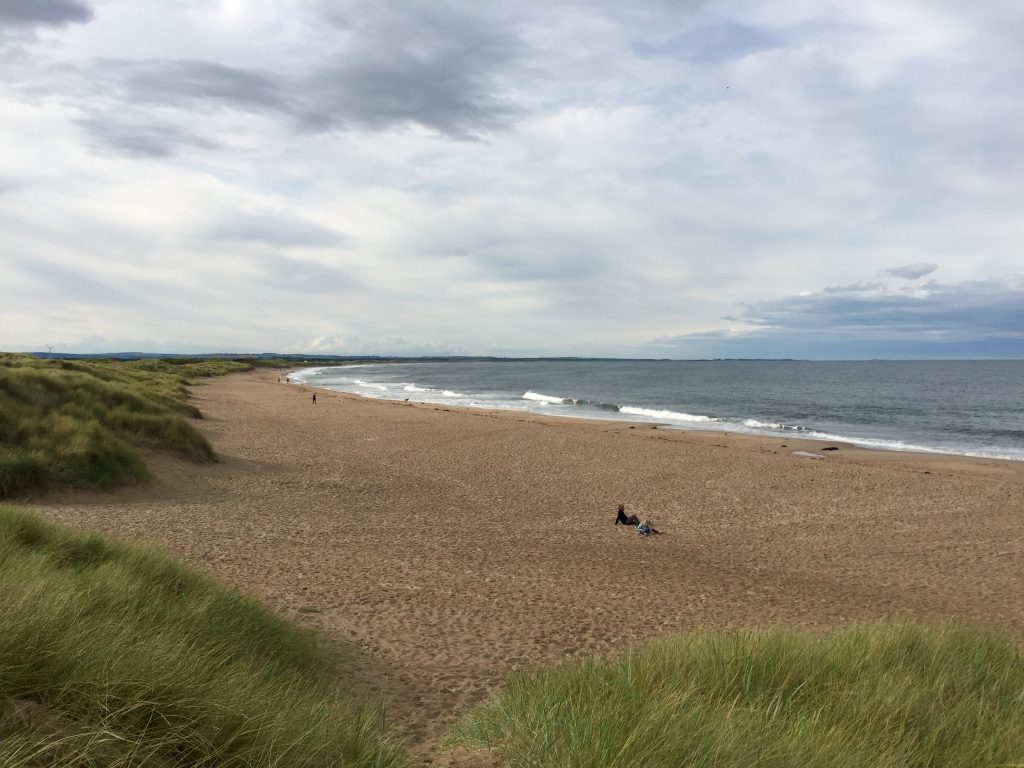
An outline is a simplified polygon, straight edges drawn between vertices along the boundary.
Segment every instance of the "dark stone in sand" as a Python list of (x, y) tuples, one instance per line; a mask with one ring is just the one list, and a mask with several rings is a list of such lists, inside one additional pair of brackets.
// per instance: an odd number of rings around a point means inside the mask
[(835, 451), (839, 450), (839, 447), (830, 446), (820, 449), (823, 451)]

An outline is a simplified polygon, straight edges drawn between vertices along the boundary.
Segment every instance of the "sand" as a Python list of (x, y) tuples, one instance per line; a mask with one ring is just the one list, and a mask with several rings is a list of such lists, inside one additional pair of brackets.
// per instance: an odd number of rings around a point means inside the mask
[[(155, 481), (109, 494), (57, 494), (35, 505), (62, 522), (157, 544), (270, 604), (284, 615), (359, 647), (359, 676), (381, 693), (425, 764), (465, 763), (438, 744), (453, 717), (498, 690), (511, 669), (540, 666), (585, 654), (615, 653), (664, 634), (697, 629), (775, 625), (826, 628), (877, 617), (967, 618), (1024, 636), (1024, 463), (869, 451), (834, 444), (761, 438), (391, 402), (321, 391), (314, 406), (310, 388), (278, 382), (277, 372), (255, 372), (206, 381), (192, 390), (205, 419), (196, 423), (223, 458), (217, 465), (197, 466), (160, 454), (149, 455)], [(646, 538), (612, 523), (618, 502), (640, 516), (650, 515), (665, 534)]]

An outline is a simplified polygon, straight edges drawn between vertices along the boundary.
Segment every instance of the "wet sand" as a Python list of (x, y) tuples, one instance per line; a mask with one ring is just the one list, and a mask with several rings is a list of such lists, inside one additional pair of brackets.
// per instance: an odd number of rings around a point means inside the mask
[[(583, 654), (616, 652), (664, 634), (695, 629), (785, 625), (826, 629), (859, 619), (901, 615), (968, 618), (1024, 635), (1024, 462), (873, 452), (836, 444), (661, 429), (620, 422), (596, 422), (380, 401), (318, 390), (277, 382), (277, 372), (255, 372), (206, 381), (192, 390), (205, 419), (197, 423), (223, 459), (217, 465), (197, 466), (158, 454), (149, 457), (156, 481), (110, 494), (58, 494), (34, 505), (59, 521), (157, 544), (269, 603), (283, 614), (361, 648), (360, 676), (382, 693), (427, 763), (465, 762), (436, 746), (452, 717), (496, 691), (511, 669), (544, 665)], [(646, 538), (612, 523), (619, 501), (666, 533)]]

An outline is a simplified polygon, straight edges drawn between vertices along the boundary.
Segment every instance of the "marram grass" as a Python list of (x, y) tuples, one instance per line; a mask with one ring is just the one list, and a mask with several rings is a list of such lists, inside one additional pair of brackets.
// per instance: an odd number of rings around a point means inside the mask
[(191, 360), (183, 363), (159, 360), (113, 361), (40, 360), (27, 355), (0, 355), (0, 498), (14, 498), (39, 493), (57, 485), (105, 489), (146, 479), (150, 474), (135, 447), (148, 446), (169, 450), (195, 462), (214, 461), (213, 447), (185, 418), (200, 418), (199, 410), (187, 402), (187, 386), (192, 377), (218, 375), (252, 368), (251, 364), (230, 360)]
[(956, 626), (929, 627), (909, 624), (868, 624), (832, 634), (818, 635), (782, 630), (688, 635), (669, 639), (615, 661), (589, 661), (536, 672), (515, 674), (498, 698), (465, 716), (455, 727), (453, 741), (474, 748), (494, 748), (512, 768), (556, 767), (653, 768), (807, 767), (822, 768), (989, 768), (1024, 765), (1024, 656), (1018, 643), (999, 634)]
[(355, 692), (345, 659), (336, 647), (324, 647), (317, 635), (287, 623), (256, 603), (152, 550), (71, 532), (22, 509), (0, 505), (0, 766), (7, 768), (141, 768), (263, 766), (373, 766), (380, 768), (406, 765), (402, 748), (384, 722), (381, 709)]

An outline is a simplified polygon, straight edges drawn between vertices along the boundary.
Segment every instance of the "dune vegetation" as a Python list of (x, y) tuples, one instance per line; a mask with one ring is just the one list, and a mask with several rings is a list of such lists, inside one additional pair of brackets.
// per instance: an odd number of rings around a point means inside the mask
[(611, 768), (769, 767), (812, 766), (819, 768), (935, 768), (1024, 765), (1024, 656), (1019, 645), (1000, 634), (954, 626), (928, 627), (912, 624), (871, 624), (836, 633), (817, 635), (783, 630), (689, 635), (668, 639), (614, 661), (589, 661), (513, 676), (500, 696), (459, 721), (453, 741), (470, 747), (495, 749), (512, 768), (596, 766)]
[[(197, 377), (213, 376), (253, 369), (253, 361), (225, 359), (151, 359), (116, 361), (40, 359), (25, 355), (0, 354), (0, 498), (14, 498), (39, 493), (54, 486), (105, 489), (146, 479), (150, 475), (137, 447), (146, 446), (172, 451), (191, 461), (208, 462), (216, 459), (211, 445), (188, 421), (202, 416), (187, 400), (187, 386)], [(285, 361), (259, 360), (260, 365), (286, 365)]]
[(383, 721), (381, 708), (356, 693), (343, 649), (324, 645), (318, 634), (295, 627), (253, 601), (152, 550), (68, 531), (22, 509), (0, 505), (0, 764), (7, 768), (100, 766), (107, 768), (190, 766), (404, 766), (404, 750)]

